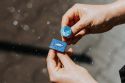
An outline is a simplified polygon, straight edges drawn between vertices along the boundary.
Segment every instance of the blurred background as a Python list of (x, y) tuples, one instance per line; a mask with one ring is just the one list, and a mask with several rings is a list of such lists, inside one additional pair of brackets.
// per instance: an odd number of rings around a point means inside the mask
[[(62, 16), (70, 7), (76, 3), (93, 4), (104, 4), (113, 2), (115, 0), (0, 0), (0, 83), (50, 83), (46, 67), (46, 59), (47, 53), (49, 48), (48, 47), (53, 37), (54, 38), (61, 39), (59, 31), (60, 29), (61, 20)], [(88, 70), (96, 80), (100, 83), (120, 83), (119, 70), (125, 63), (125, 29), (125, 25), (121, 25), (112, 29), (111, 31), (101, 34), (88, 35), (84, 37), (75, 45), (70, 47), (73, 47), (75, 52), (74, 51), (74, 55), (72, 58), (76, 63), (88, 69)]]

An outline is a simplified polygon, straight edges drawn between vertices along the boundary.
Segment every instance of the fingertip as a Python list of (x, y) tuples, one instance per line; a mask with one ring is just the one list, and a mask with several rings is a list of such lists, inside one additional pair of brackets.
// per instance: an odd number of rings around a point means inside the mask
[(68, 52), (72, 52), (71, 53), (74, 51), (72, 50), (74, 49), (70, 48), (69, 47)]
[(67, 45), (70, 45), (71, 44), (70, 40), (72, 39), (70, 38), (68, 38), (62, 37), (62, 41), (67, 43)]
[(55, 55), (55, 50), (51, 49), (50, 48), (48, 55)]
[(50, 49), (46, 60), (48, 61), (46, 62), (49, 62), (54, 59), (56, 54), (55, 50), (51, 49)]
[(66, 42), (65, 41), (65, 39), (62, 35), (61, 39), (62, 37), (62, 41)]
[(76, 24), (71, 27), (73, 34), (74, 35), (75, 35), (80, 31), (84, 29), (88, 24), (89, 23), (85, 20), (87, 19), (80, 19)]
[(76, 11), (73, 6), (72, 8), (71, 6), (71, 8), (67, 10), (67, 12), (63, 15), (62, 20), (62, 27), (65, 26), (67, 26), (69, 23), (70, 19), (73, 19), (74, 15), (75, 15)]
[(60, 60), (64, 59), (62, 58), (65, 57), (65, 53), (57, 52), (57, 55)]
[(69, 56), (72, 56), (73, 52), (73, 49), (71, 48), (69, 48), (67, 52), (68, 57)]
[(64, 42), (68, 42), (66, 41), (70, 38), (62, 37), (62, 41)]
[(61, 52), (57, 52), (57, 56), (60, 55), (58, 56), (63, 56), (65, 54)]
[(84, 29), (82, 30), (76, 34), (72, 40), (72, 44), (76, 44), (82, 37), (86, 35), (86, 30)]

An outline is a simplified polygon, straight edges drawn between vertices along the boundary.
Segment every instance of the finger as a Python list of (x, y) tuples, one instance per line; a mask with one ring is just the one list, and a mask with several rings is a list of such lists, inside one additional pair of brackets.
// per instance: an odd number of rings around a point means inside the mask
[(61, 62), (64, 66), (64, 67), (68, 68), (75, 64), (67, 54), (57, 53), (57, 55)]
[(87, 18), (80, 19), (76, 24), (71, 27), (73, 34), (74, 35), (75, 35), (82, 30), (86, 28), (87, 28), (88, 25), (90, 25), (90, 21), (89, 18), (85, 17)]
[(69, 42), (72, 38), (73, 37), (69, 38), (62, 37), (62, 41), (66, 42), (69, 46), (70, 44)]
[(67, 26), (68, 25), (70, 20), (73, 19), (74, 15), (75, 17), (75, 7), (70, 8), (63, 16), (62, 21), (61, 25), (62, 23), (62, 27), (65, 26)]
[(72, 37), (68, 38), (64, 37), (62, 37), (62, 41), (69, 43), (68, 42), (69, 40), (73, 38)]
[(67, 38), (66, 38), (62, 36), (62, 41), (66, 42)]
[(50, 74), (54, 71), (55, 71), (56, 65), (56, 63), (55, 58), (56, 54), (54, 50), (49, 50), (49, 52), (47, 58), (47, 68)]
[[(74, 40), (74, 42), (77, 41), (82, 38), (82, 36), (84, 36), (85, 33), (84, 30), (86, 30), (86, 28), (88, 28), (90, 24), (90, 22), (89, 22), (90, 20), (87, 19), (85, 18), (78, 21), (75, 25), (70, 28), (72, 29), (72, 33), (73, 33), (71, 38), (65, 38), (65, 37), (62, 37), (62, 41), (64, 41), (67, 42), (68, 44), (74, 44), (73, 41)], [(75, 40), (74, 39), (75, 39)]]
[(75, 35), (75, 37), (82, 36), (84, 36), (86, 34), (86, 30), (84, 29), (82, 30)]
[(86, 35), (86, 30), (81, 30), (81, 31), (76, 34), (76, 35), (71, 38), (65, 41), (67, 41), (67, 44), (70, 44), (68, 45), (72, 44), (76, 44), (82, 37)]
[(86, 30), (84, 30), (86, 29), (82, 30), (75, 35), (71, 41), (72, 44), (76, 44), (82, 37), (86, 35)]
[(71, 48), (69, 48), (67, 52), (66, 52), (69, 57), (73, 55), (73, 49)]
[(60, 69), (62, 64), (61, 63), (59, 59), (57, 66), (58, 69)]

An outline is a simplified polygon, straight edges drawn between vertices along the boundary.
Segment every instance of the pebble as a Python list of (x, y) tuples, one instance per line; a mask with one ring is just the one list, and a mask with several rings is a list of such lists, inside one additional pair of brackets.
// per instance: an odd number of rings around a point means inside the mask
[(20, 11), (22, 10), (17, 10), (18, 13), (22, 12)]
[(33, 34), (35, 31), (34, 29), (31, 30)]
[(39, 36), (37, 37), (38, 41), (41, 37)]
[(15, 56), (19, 56), (17, 53)]
[(30, 1), (27, 5), (27, 8), (32, 8), (32, 6), (33, 6), (31, 2)]
[(89, 48), (89, 51), (93, 50), (91, 49), (93, 48)]
[(29, 25), (23, 25), (23, 29), (24, 31), (28, 31), (30, 29)]
[(47, 72), (47, 68), (43, 68), (42, 71), (45, 75)]
[(10, 7), (8, 8), (11, 13), (15, 12), (16, 11), (14, 7)]
[(50, 21), (47, 21), (47, 25), (51, 24), (50, 23)]
[(7, 83), (5, 80), (3, 83)]
[(16, 19), (14, 22), (13, 20), (13, 25), (16, 26), (18, 25), (18, 21)]

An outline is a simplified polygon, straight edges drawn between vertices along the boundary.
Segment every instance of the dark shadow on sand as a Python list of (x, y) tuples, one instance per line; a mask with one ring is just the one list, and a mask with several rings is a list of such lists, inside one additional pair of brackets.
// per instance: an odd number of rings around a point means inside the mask
[[(4, 41), (0, 41), (0, 50), (4, 51), (8, 51), (6, 52), (10, 51), (17, 52), (15, 53), (27, 54), (27, 56), (30, 55), (30, 56), (45, 57), (47, 56), (48, 50), (47, 48), (43, 48), (29, 45), (24, 44), (20, 44), (11, 42)], [(92, 64), (93, 62), (92, 58), (90, 57), (88, 57), (90, 56), (84, 53), (80, 54), (81, 55), (77, 54), (73, 54), (73, 56), (71, 58), (76, 61), (81, 62), (87, 63), (88, 64)]]

